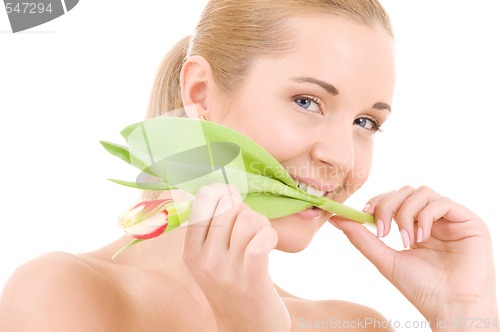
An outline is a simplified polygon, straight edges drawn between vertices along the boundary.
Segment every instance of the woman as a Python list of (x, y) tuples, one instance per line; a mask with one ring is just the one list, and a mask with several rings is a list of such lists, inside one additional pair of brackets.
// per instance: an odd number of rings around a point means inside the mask
[[(377, 217), (377, 237), (362, 226), (316, 209), (310, 209), (288, 217), (270, 220), (252, 211), (241, 202), (238, 194), (221, 185), (213, 185), (200, 190), (194, 199), (191, 220), (202, 220), (194, 226), (178, 229), (130, 249), (114, 260), (109, 258), (129, 240), (124, 238), (94, 252), (75, 256), (61, 253), (48, 255), (19, 268), (6, 286), (0, 305), (1, 330), (42, 331), (66, 330), (269, 331), (304, 330), (296, 322), (302, 317), (310, 321), (328, 320), (333, 314), (345, 321), (368, 318), (382, 322), (383, 318), (374, 310), (355, 304), (336, 301), (305, 301), (283, 291), (271, 281), (267, 269), (267, 255), (273, 248), (292, 253), (304, 249), (321, 226), (328, 222), (342, 230), (356, 247), (404, 294), (437, 329), (457, 318), (479, 317), (494, 320), (497, 316), (495, 283), (489, 234), (483, 222), (466, 208), (426, 188), (407, 187), (372, 198), (364, 209)], [(394, 80), (392, 33), (387, 15), (376, 1), (257, 1), (214, 0), (209, 3), (192, 38), (180, 41), (162, 63), (152, 96), (149, 117), (159, 116), (167, 111), (184, 107), (188, 114), (226, 125), (242, 132), (267, 149), (289, 172), (302, 188), (343, 202), (365, 182), (369, 172), (374, 135), (390, 114)], [(404, 246), (410, 250), (395, 252), (378, 240), (390, 231), (392, 218), (400, 229)], [(385, 324), (364, 327), (368, 330), (391, 329)]]

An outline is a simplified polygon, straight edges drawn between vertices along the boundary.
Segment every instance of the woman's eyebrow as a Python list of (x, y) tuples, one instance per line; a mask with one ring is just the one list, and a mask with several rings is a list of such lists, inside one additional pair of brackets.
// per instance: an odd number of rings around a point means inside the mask
[[(335, 96), (339, 94), (339, 92), (337, 88), (336, 88), (332, 85), (324, 81), (311, 77), (293, 77), (289, 79), (291, 80), (300, 83), (306, 82), (316, 84), (323, 88), (325, 90), (329, 93)], [(389, 104), (382, 102), (377, 102), (371, 107), (378, 110), (387, 110), (391, 113), (391, 107)]]
[(339, 93), (338, 89), (336, 88), (332, 85), (324, 81), (310, 77), (292, 77), (291, 80), (295, 82), (301, 83), (306, 82), (316, 84), (323, 88), (325, 90), (329, 93), (333, 95), (338, 95)]
[(388, 104), (383, 102), (378, 102), (371, 106), (375, 109), (380, 110), (388, 110), (389, 112), (393, 111), (391, 109), (391, 106)]

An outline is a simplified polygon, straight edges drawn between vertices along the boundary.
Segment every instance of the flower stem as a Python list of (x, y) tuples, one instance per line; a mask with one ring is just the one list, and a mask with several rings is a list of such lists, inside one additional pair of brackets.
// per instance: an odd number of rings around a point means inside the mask
[(373, 215), (354, 209), (343, 204), (329, 199), (323, 196), (322, 200), (323, 202), (319, 205), (316, 206), (320, 208), (350, 220), (360, 223), (375, 224), (375, 219)]
[(168, 225), (164, 232), (170, 231), (171, 229), (175, 228), (188, 220), (192, 205), (192, 199), (190, 199), (185, 201), (177, 203), (173, 207), (168, 210)]

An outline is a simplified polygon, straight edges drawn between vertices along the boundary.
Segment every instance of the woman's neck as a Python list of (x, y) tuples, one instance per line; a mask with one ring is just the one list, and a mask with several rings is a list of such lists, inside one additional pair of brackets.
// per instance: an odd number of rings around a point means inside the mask
[(156, 238), (142, 241), (128, 248), (113, 259), (113, 255), (130, 242), (133, 241), (133, 237), (125, 236), (110, 244), (94, 252), (83, 254), (83, 256), (90, 256), (104, 261), (110, 263), (128, 266), (158, 272), (158, 273), (171, 271), (173, 268), (177, 270), (186, 268), (183, 261), (182, 256), (183, 239), (186, 227), (178, 227)]

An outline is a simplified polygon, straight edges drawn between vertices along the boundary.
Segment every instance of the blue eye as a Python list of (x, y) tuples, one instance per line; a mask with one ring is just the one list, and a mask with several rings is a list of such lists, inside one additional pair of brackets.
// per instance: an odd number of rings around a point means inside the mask
[(298, 97), (294, 97), (294, 101), (300, 108), (305, 110), (309, 112), (317, 113), (321, 113), (320, 107), (321, 105), (321, 100), (311, 96), (296, 96)]
[(361, 117), (354, 120), (354, 124), (359, 126), (365, 129), (375, 132), (380, 131), (380, 125), (379, 125), (377, 120), (365, 117)]

